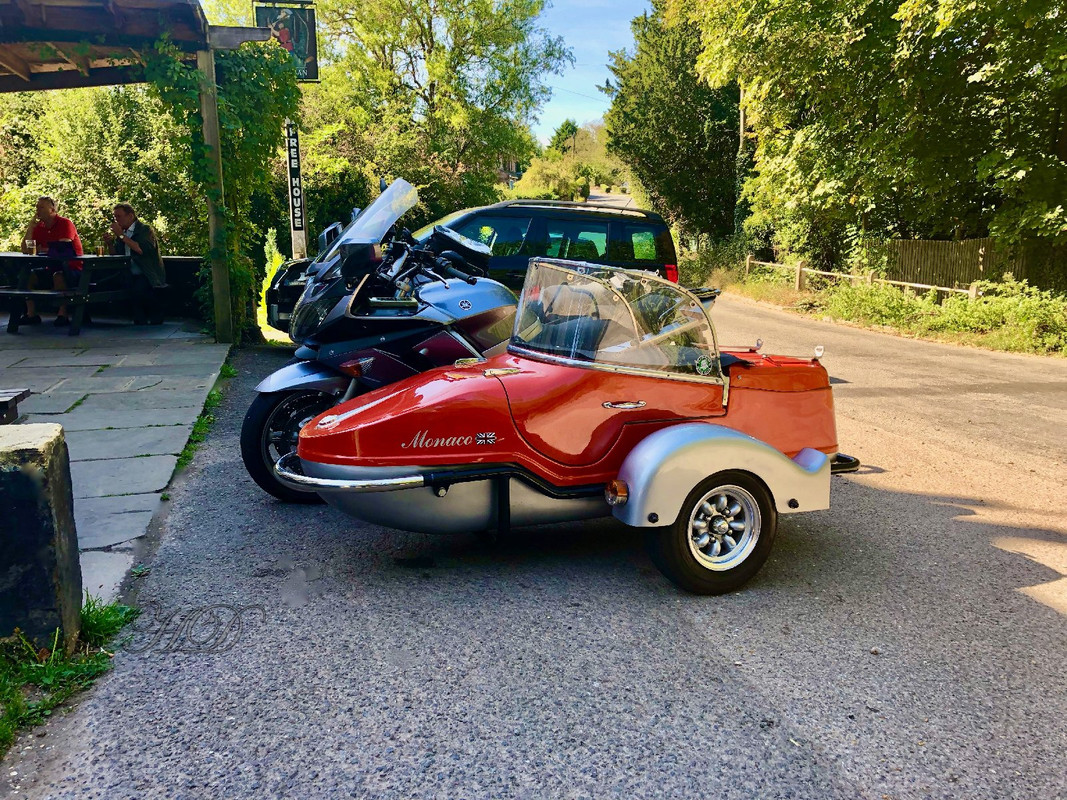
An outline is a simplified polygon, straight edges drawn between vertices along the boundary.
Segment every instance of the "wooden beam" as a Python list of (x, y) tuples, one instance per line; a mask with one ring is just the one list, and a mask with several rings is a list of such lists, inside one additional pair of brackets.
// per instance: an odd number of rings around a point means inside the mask
[(212, 163), (211, 167), (214, 186), (207, 186), (209, 233), (216, 339), (219, 343), (233, 343), (234, 337), (224, 212), (224, 190), (217, 102), (217, 88), (214, 55), (213, 50), (204, 50), (197, 53), (197, 65), (203, 76), (200, 97), (204, 139), (210, 152)]
[(48, 90), (120, 85), (143, 82), (144, 78), (143, 66), (137, 65), (93, 69), (87, 77), (72, 69), (68, 70), (39, 73), (34, 73), (29, 83), (14, 75), (6, 76), (0, 75), (0, 93)]
[(32, 75), (30, 64), (10, 50), (0, 47), (0, 65), (12, 73), (18, 76), (27, 82), (31, 81)]
[(268, 41), (272, 34), (270, 28), (210, 25), (208, 33), (208, 40), (212, 49), (235, 49), (245, 42), (262, 41)]
[(73, 48), (66, 44), (62, 46), (53, 43), (51, 46), (56, 52), (58, 56), (76, 68), (78, 72), (85, 76), (89, 76), (90, 66), (90, 59), (88, 54), (81, 55), (74, 52)]

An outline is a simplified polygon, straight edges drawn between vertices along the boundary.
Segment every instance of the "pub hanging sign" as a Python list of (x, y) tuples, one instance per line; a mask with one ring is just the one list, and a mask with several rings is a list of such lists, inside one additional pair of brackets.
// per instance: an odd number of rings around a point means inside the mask
[(311, 82), (318, 81), (317, 45), (315, 11), (310, 4), (292, 5), (258, 5), (254, 6), (255, 14), (255, 23), (257, 27), (271, 28), (272, 37), (282, 47), (290, 53), (296, 67), (298, 80)]

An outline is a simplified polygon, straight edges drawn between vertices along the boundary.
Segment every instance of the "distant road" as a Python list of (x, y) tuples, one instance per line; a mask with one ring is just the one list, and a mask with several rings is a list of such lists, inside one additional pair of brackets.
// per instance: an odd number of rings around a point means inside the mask
[(592, 193), (586, 203), (618, 207), (637, 207), (631, 194), (614, 193), (606, 194), (596, 193)]

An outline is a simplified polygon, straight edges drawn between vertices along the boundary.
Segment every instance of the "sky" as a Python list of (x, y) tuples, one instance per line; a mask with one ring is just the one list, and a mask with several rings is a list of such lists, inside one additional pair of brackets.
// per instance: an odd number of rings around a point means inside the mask
[(533, 126), (534, 133), (542, 143), (547, 143), (555, 129), (567, 118), (574, 119), (579, 125), (600, 119), (610, 106), (610, 98), (596, 89), (611, 76), (607, 67), (609, 50), (632, 49), (634, 44), (629, 21), (651, 8), (650, 0), (553, 0), (553, 6), (542, 14), (540, 24), (553, 35), (562, 36), (573, 52), (575, 64), (565, 70), (564, 75), (548, 75), (546, 82), (553, 90), (552, 98), (543, 107), (539, 120)]

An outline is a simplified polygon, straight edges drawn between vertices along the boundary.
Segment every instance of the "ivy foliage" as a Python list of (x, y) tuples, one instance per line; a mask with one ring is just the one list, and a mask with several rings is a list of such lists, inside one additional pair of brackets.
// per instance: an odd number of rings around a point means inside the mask
[[(203, 196), (211, 196), (223, 208), (225, 252), (221, 254), (229, 266), (234, 331), (255, 332), (256, 321), (250, 312), (255, 292), (263, 276), (262, 260), (257, 266), (252, 253), (261, 253), (266, 230), (261, 230), (251, 218), (254, 194), (270, 190), (271, 161), (275, 161), (285, 119), (297, 117), (299, 98), (295, 70), (288, 53), (274, 43), (247, 43), (236, 49), (215, 52), (217, 98), (224, 191), (220, 199), (216, 185), (214, 158), (203, 136), (203, 119), (200, 108), (201, 87), (206, 78), (172, 43), (161, 41), (145, 60), (145, 77), (169, 113), (179, 132), (179, 142), (189, 155), (188, 176)], [(210, 280), (204, 280), (203, 302), (210, 303)], [(209, 249), (209, 257), (221, 255)]]

